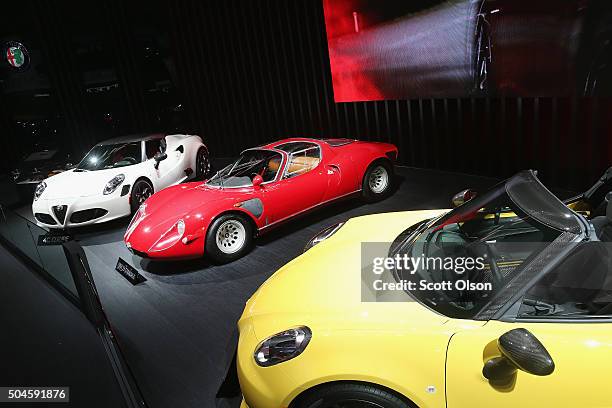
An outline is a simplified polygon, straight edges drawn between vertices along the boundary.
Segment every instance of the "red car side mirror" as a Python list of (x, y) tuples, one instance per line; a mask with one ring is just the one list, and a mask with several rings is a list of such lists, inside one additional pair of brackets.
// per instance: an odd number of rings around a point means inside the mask
[(252, 183), (254, 187), (260, 186), (263, 182), (263, 178), (259, 175), (255, 175), (253, 178)]
[(461, 205), (477, 196), (479, 194), (474, 190), (470, 189), (466, 189), (454, 195), (452, 199), (452, 204), (453, 208), (455, 208)]

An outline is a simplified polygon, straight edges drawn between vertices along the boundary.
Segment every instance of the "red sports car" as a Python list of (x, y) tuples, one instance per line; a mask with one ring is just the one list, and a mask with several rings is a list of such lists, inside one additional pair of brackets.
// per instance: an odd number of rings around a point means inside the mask
[(206, 181), (182, 184), (165, 189), (151, 196), (137, 211), (124, 236), (125, 244), (133, 253), (146, 258), (159, 259), (185, 259), (206, 256), (218, 263), (229, 262), (242, 256), (250, 250), (254, 237), (294, 217), (333, 201), (358, 194), (368, 201), (382, 200), (392, 192), (393, 164), (399, 151), (391, 144), (339, 139), (318, 140), (303, 138), (291, 138), (244, 151), (237, 160)]

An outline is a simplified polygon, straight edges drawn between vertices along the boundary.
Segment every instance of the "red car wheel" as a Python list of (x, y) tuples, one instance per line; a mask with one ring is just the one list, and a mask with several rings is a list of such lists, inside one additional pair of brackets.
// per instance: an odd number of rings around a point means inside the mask
[(218, 263), (226, 263), (237, 259), (249, 252), (252, 246), (254, 233), (252, 223), (243, 215), (233, 213), (220, 216), (213, 222), (207, 232), (205, 248), (205, 253), (209, 258)]
[(368, 168), (364, 176), (362, 183), (362, 194), (364, 199), (369, 202), (375, 202), (386, 198), (391, 192), (394, 174), (392, 165), (387, 160), (379, 160), (371, 164)]

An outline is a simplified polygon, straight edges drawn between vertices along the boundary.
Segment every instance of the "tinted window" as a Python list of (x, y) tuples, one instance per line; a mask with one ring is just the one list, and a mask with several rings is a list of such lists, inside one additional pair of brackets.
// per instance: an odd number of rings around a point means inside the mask
[(319, 146), (313, 143), (303, 142), (293, 142), (277, 146), (277, 149), (283, 150), (289, 153), (289, 158), (287, 167), (284, 178), (289, 178), (306, 173), (316, 168), (319, 163), (321, 158), (321, 154)]
[(158, 152), (162, 152), (162, 154), (165, 150), (165, 143), (161, 143), (163, 139), (154, 139), (152, 140), (147, 140), (145, 143), (146, 155), (147, 159), (152, 159)]
[(85, 170), (90, 171), (107, 169), (127, 166), (137, 164), (141, 162), (142, 154), (141, 142), (133, 142), (110, 145), (99, 145), (94, 147), (82, 160), (77, 167), (77, 170)]
[(330, 145), (330, 146), (335, 147), (341, 146), (353, 143), (356, 141), (349, 139), (323, 139), (323, 141), (324, 141)]
[(291, 142), (283, 144), (282, 144), (275, 147), (276, 149), (284, 151), (291, 154), (291, 153), (298, 152), (305, 149), (318, 146), (316, 144), (308, 142)]

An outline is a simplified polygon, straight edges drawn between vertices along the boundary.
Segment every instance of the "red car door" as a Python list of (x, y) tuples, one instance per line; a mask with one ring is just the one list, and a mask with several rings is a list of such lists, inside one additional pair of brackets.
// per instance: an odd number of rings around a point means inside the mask
[(327, 192), (329, 176), (325, 167), (321, 162), (319, 146), (313, 144), (314, 148), (307, 147), (294, 153), (289, 153), (284, 168), (278, 181), (262, 186), (267, 225), (281, 221), (310, 209), (321, 203)]
[(358, 189), (358, 177), (356, 173), (357, 166), (352, 161), (350, 155), (339, 155), (337, 154), (331, 157), (331, 151), (325, 163), (325, 168), (322, 170), (327, 173), (328, 183), (327, 191), (322, 201), (330, 201), (354, 192)]

